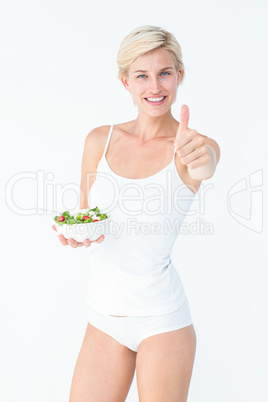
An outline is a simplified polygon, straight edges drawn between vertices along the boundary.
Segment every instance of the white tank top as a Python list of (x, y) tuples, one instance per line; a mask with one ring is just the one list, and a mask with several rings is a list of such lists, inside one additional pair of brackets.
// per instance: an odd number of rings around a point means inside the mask
[(87, 303), (98, 311), (105, 314), (123, 316), (144, 316), (165, 314), (176, 310), (185, 302), (186, 296), (181, 280), (171, 258), (171, 252), (183, 221), (193, 202), (195, 195), (183, 182), (178, 173), (175, 163), (175, 149), (171, 163), (152, 176), (139, 179), (130, 179), (120, 176), (111, 170), (106, 159), (106, 153), (113, 128), (112, 124), (104, 151), (97, 168), (96, 178), (89, 192), (89, 208), (98, 206), (102, 212), (107, 213), (110, 219), (104, 241), (100, 244), (92, 243), (89, 255), (89, 277), (87, 291)]

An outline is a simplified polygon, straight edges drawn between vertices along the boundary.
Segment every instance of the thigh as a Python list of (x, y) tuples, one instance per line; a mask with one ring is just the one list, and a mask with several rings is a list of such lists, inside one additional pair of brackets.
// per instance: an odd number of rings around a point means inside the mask
[(90, 324), (88, 325), (74, 371), (70, 394), (69, 402), (124, 402), (132, 382), (135, 370), (136, 356), (135, 352), (122, 345), (109, 335)]
[(193, 368), (196, 348), (196, 334), (192, 324), (183, 328), (151, 336), (143, 340), (139, 345), (136, 360), (136, 375), (139, 398), (140, 402), (186, 402)]

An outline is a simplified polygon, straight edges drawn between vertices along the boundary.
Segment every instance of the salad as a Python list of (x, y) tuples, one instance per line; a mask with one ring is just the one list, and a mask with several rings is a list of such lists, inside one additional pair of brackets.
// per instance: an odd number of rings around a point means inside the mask
[(82, 213), (78, 213), (76, 217), (72, 216), (69, 211), (67, 211), (63, 212), (61, 216), (56, 216), (54, 219), (58, 225), (62, 226), (64, 224), (70, 225), (88, 223), (100, 221), (107, 219), (108, 217), (106, 213), (100, 213), (100, 211), (98, 207), (96, 205), (96, 207), (92, 209), (88, 209), (86, 212)]

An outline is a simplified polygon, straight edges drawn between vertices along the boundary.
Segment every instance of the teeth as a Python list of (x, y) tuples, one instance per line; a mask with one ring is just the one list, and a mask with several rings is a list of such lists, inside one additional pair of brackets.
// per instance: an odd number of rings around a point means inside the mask
[(145, 98), (151, 102), (158, 102), (163, 100), (164, 99), (164, 95), (163, 97), (151, 98)]

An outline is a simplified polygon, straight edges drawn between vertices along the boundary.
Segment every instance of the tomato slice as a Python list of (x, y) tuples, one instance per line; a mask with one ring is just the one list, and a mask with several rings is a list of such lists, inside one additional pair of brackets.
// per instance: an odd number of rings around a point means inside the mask
[(99, 221), (100, 220), (96, 219), (94, 220), (92, 221), (95, 222)]
[(86, 221), (84, 220), (91, 218), (88, 216), (83, 216), (83, 221)]
[(65, 221), (65, 217), (64, 216), (60, 216), (59, 218), (58, 216), (58, 222), (62, 222)]

